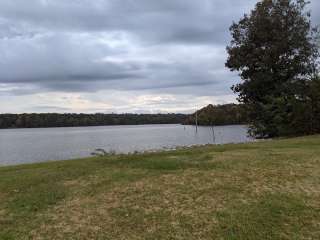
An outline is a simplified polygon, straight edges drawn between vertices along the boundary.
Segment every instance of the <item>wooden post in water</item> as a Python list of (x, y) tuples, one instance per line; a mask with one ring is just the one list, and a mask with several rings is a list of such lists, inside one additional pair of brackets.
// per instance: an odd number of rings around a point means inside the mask
[(213, 144), (215, 144), (216, 140), (215, 141), (215, 136), (214, 127), (212, 123), (211, 124), (212, 134), (213, 140)]
[(196, 134), (198, 131), (198, 114), (196, 109), (195, 117), (196, 129)]

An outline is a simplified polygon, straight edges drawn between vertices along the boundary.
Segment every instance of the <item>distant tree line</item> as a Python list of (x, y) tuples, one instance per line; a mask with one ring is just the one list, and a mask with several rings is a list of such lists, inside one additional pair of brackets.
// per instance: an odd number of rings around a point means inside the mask
[(67, 127), (90, 126), (117, 125), (129, 125), (152, 124), (179, 124), (183, 122), (187, 117), (187, 115), (181, 114), (99, 114), (101, 113), (93, 114), (68, 114), (46, 113), (37, 114), (33, 113), (31, 114), (0, 114), (0, 128), (36, 128), (59, 127)]
[[(166, 114), (104, 114), (100, 113), (92, 114), (80, 114), (66, 113), (62, 114), (54, 113), (32, 113), (28, 114), (24, 113), (25, 114), (0, 114), (0, 129), (13, 128), (37, 128), (60, 127), (96, 126), (119, 125), (131, 125), (154, 124), (186, 124), (195, 125), (195, 114), (172, 114), (174, 113)], [(248, 122), (244, 106), (237, 104), (229, 104), (213, 106), (211, 104), (197, 111), (199, 125), (222, 125), (245, 124)]]
[(310, 14), (306, 9), (308, 1), (302, 0), (260, 0), (250, 14), (246, 14), (239, 22), (233, 24), (230, 29), (232, 40), (227, 48), (228, 58), (226, 65), (230, 70), (239, 72), (242, 81), (231, 89), (239, 95), (238, 99), (245, 107), (247, 111), (251, 134), (259, 138), (286, 136), (293, 136), (320, 133), (320, 83), (318, 63), (319, 59), (319, 30), (311, 25)]
[(218, 125), (230, 125), (243, 124), (247, 124), (248, 122), (246, 111), (244, 105), (237, 104), (233, 104), (217, 105), (215, 106), (211, 104), (199, 110), (195, 113), (189, 116), (184, 122), (184, 124), (195, 125), (196, 123), (196, 118), (199, 125), (209, 126), (213, 125), (217, 126)]

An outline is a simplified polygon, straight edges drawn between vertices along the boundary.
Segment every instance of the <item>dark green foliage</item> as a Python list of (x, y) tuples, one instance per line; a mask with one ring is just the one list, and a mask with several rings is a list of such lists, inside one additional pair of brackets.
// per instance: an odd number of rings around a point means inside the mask
[[(247, 119), (245, 107), (244, 105), (230, 104), (220, 105), (214, 106), (210, 104), (210, 105), (201, 109), (197, 111), (198, 119), (198, 124), (201, 125), (208, 125), (206, 126), (215, 125), (228, 125), (241, 124), (245, 124), (247, 123)], [(191, 124), (191, 125), (195, 124), (195, 118), (196, 113), (195, 113), (188, 117), (184, 123), (187, 124)]]
[(310, 109), (311, 114), (310, 119), (311, 131), (312, 129), (313, 133), (319, 133), (320, 131), (320, 76), (317, 76), (314, 80), (309, 83), (310, 85), (310, 87), (308, 89), (308, 94), (307, 98), (309, 102), (307, 105)]
[(88, 126), (118, 125), (127, 125), (150, 124), (173, 124), (182, 123), (188, 115), (180, 114), (67, 114), (45, 113), (42, 114), (0, 114), (0, 128), (27, 128), (50, 127), (65, 127)]
[(239, 94), (239, 101), (247, 105), (251, 127), (251, 133), (259, 137), (271, 137), (306, 134), (318, 132), (314, 127), (317, 116), (313, 116), (314, 112), (309, 105), (312, 101), (315, 106), (320, 92), (312, 90), (317, 84), (314, 79), (317, 69), (318, 47), (316, 43), (317, 30), (312, 28), (310, 20), (310, 14), (305, 11), (307, 3), (303, 0), (263, 0), (258, 3), (250, 15), (245, 15), (238, 23), (234, 23), (230, 28), (233, 39), (227, 49), (229, 57), (225, 65), (233, 71), (239, 71), (242, 82), (233, 87), (234, 92)]

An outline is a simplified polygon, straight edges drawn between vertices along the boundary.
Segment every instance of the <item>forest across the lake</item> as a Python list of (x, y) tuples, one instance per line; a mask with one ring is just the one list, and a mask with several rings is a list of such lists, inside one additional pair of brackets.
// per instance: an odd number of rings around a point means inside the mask
[(154, 124), (173, 124), (182, 123), (186, 119), (187, 115), (183, 114), (104, 114), (100, 113), (94, 114), (84, 114), (66, 113), (62, 114), (54, 113), (41, 113), (39, 114), (33, 113), (29, 114), (0, 114), (0, 128), (36, 128), (59, 127), (68, 127), (91, 126), (118, 125), (131, 125)]
[(59, 127), (101, 126), (112, 125), (132, 125), (155, 124), (177, 124), (196, 125), (196, 114), (199, 125), (224, 125), (247, 124), (247, 119), (243, 105), (233, 104), (218, 105), (214, 106), (210, 104), (193, 114), (170, 113), (166, 114), (113, 114), (98, 113), (94, 114), (85, 114), (65, 113), (61, 114), (55, 113), (44, 113), (4, 114), (0, 114), (0, 128), (4, 129), (9, 128), (36, 128)]

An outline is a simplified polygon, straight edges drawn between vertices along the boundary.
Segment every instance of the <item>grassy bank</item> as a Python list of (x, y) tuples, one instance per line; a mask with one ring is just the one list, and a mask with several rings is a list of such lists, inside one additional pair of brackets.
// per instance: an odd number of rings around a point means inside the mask
[(0, 239), (160, 239), (320, 239), (320, 136), (234, 145), (200, 147), (169, 152), (124, 156), (115, 156), (0, 168)]

